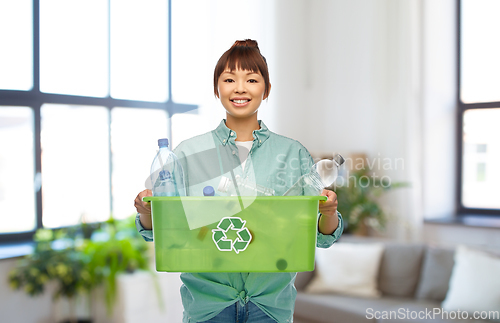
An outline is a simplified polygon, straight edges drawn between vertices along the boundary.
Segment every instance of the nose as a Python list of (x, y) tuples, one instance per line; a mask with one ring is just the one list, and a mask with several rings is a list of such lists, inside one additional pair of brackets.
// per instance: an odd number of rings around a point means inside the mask
[(235, 93), (245, 93), (246, 91), (245, 82), (236, 82), (235, 91)]

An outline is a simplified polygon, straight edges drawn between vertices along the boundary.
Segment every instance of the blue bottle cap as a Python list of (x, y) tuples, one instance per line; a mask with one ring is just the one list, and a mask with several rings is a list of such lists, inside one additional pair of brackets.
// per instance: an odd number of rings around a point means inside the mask
[(204, 196), (214, 196), (215, 194), (214, 188), (211, 186), (206, 186), (205, 188), (204, 186), (203, 192)]
[(160, 148), (163, 147), (168, 147), (168, 139), (166, 138), (161, 138), (163, 139), (158, 139), (158, 145)]

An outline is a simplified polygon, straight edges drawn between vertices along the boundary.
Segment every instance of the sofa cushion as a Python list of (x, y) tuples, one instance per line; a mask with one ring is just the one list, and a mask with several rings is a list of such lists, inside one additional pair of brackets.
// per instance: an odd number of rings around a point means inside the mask
[(296, 276), (295, 282), (294, 284), (297, 291), (303, 291), (308, 284), (312, 279), (314, 276), (315, 271), (310, 271), (308, 272), (298, 272)]
[(498, 276), (500, 272), (500, 258), (487, 253), (469, 248), (465, 246), (458, 246), (456, 250), (454, 259), (455, 263), (450, 281), (450, 286), (447, 294), (442, 306), (445, 310), (452, 311), (459, 310), (466, 311), (472, 314), (477, 311), (490, 312), (497, 312), (500, 308), (500, 280)]
[(449, 282), (453, 268), (454, 262), (453, 258), (454, 254), (454, 250), (448, 249), (429, 247), (425, 252), (422, 269), (416, 294), (416, 299), (427, 299), (442, 302), (445, 298), (446, 294), (448, 290)]
[(378, 281), (379, 290), (385, 295), (392, 296), (413, 297), (416, 289), (419, 278), (424, 249), (424, 245), (417, 244), (386, 243), (384, 252), (382, 258)]
[(379, 243), (356, 244), (348, 243), (338, 243), (327, 249), (317, 249), (316, 254), (316, 260), (317, 268), (315, 276), (305, 290), (310, 293), (339, 293), (364, 297), (379, 297), (380, 293), (377, 287), (377, 277), (380, 265), (381, 258), (384, 248), (383, 244)]
[(324, 322), (347, 322), (351, 323), (364, 322), (378, 322), (375, 318), (371, 319), (367, 319), (367, 311), (382, 311), (397, 307), (412, 300), (405, 298), (395, 298), (385, 297), (376, 299), (370, 298), (360, 298), (353, 296), (349, 296), (337, 294), (324, 294), (320, 295), (303, 293), (298, 293), (295, 305), (295, 315), (300, 318), (306, 318), (311, 321)]

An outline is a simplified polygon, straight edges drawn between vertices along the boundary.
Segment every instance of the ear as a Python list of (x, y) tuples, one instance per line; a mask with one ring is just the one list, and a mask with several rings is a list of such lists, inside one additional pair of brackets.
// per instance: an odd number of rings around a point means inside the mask
[(263, 100), (266, 100), (268, 97), (271, 91), (271, 84), (269, 84), (269, 89), (267, 94), (265, 96), (264, 94)]

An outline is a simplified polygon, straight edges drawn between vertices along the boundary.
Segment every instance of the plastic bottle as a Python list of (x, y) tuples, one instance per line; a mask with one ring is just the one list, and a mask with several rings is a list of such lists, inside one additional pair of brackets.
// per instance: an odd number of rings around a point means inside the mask
[(316, 196), (320, 195), (323, 189), (333, 184), (338, 175), (338, 168), (346, 161), (339, 153), (331, 160), (323, 159), (312, 166), (310, 172), (300, 177), (298, 181), (288, 190), (282, 196), (298, 196), (302, 195), (309, 196)]
[(249, 181), (242, 179), (239, 175), (235, 175), (237, 186), (235, 187), (232, 180), (226, 177), (222, 177), (217, 190), (225, 195), (232, 196), (274, 196), (275, 192), (273, 189), (262, 186), (255, 183), (250, 183)]
[(168, 147), (168, 139), (158, 139), (159, 150), (153, 161), (151, 168), (151, 178), (153, 185), (152, 192), (153, 190), (153, 196), (186, 196), (186, 192), (183, 171), (182, 167), (177, 157)]

